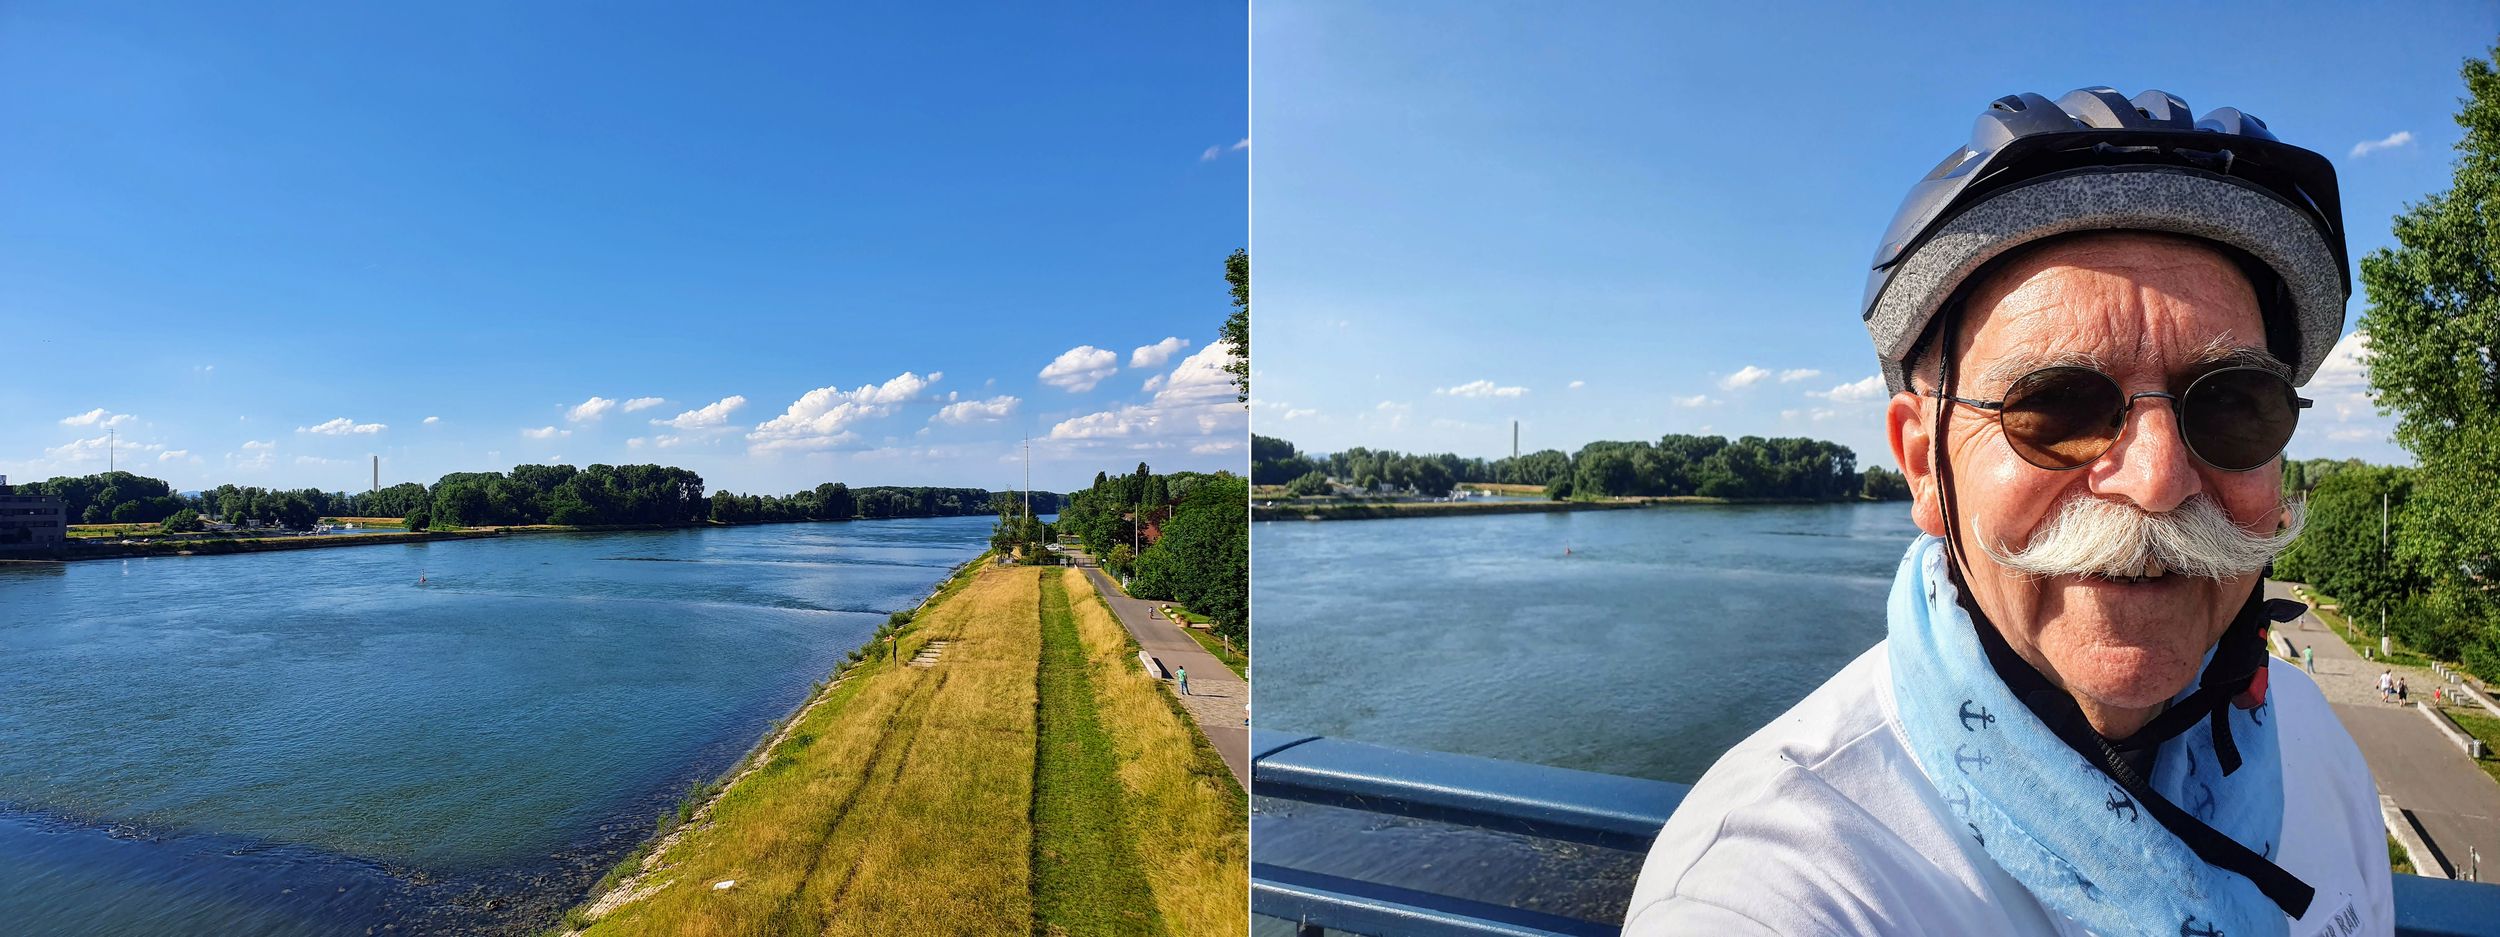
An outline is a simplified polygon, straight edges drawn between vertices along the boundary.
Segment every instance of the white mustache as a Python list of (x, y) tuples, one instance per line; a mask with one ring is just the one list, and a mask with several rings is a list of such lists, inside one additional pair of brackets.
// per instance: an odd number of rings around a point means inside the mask
[(2156, 560), (2166, 571), (2220, 581), (2260, 571), (2298, 536), (2306, 520), (2303, 503), (2285, 503), (2287, 525), (2281, 530), (2264, 535), (2238, 527), (2220, 505), (2207, 495), (2197, 493), (2169, 512), (2155, 514), (2115, 501), (2087, 496), (2069, 499), (2052, 518), (2035, 528), (2026, 547), (2015, 551), (1982, 535), (1982, 547), (1999, 565), (2029, 576), (2136, 576)]

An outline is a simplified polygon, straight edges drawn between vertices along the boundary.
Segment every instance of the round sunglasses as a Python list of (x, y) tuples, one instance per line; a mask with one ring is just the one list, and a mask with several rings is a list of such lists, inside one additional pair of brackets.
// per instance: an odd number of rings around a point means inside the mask
[(2029, 464), (2055, 472), (2080, 468), (2100, 458), (2123, 435), (2127, 415), (2137, 400), (2149, 397), (2171, 400), (2186, 445), (2198, 458), (2216, 469), (2240, 473), (2261, 467), (2282, 453), (2297, 426), (2298, 412), (2314, 402), (2296, 395), (2290, 382), (2276, 371), (2254, 366), (2228, 366), (2198, 376), (2179, 394), (2151, 391), (2127, 394), (2109, 374), (2083, 366), (2056, 366), (2033, 371), (2014, 382), (2001, 400), (1983, 401), (1928, 391), (1924, 394), (1995, 412), (2003, 435), (2010, 447)]

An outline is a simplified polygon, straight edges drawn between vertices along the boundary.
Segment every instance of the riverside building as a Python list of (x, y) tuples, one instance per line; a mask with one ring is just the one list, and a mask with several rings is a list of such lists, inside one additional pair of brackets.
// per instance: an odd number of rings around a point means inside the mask
[(57, 496), (14, 493), (5, 476), (0, 476), (0, 551), (51, 551), (63, 546), (66, 534), (66, 513), (63, 500)]

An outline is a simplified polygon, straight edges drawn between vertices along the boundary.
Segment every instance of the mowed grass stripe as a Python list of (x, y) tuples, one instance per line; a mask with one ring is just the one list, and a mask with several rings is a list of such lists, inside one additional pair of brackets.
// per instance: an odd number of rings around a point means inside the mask
[[(918, 670), (883, 660), (855, 667), (825, 703), (808, 713), (760, 770), (722, 795), (703, 828), (690, 831), (668, 855), (654, 894), (609, 913), (588, 931), (594, 935), (903, 934), (1022, 935), (1032, 933), (1030, 814), (1036, 681), (1038, 584), (1029, 571), (984, 567), (940, 593), (900, 641), (900, 661), (933, 639), (952, 640), (939, 667)], [(710, 886), (726, 879), (737, 883), (725, 891)]]
[(1174, 934), (1242, 934), (1248, 931), (1248, 817), (1246, 796), (1215, 750), (1164, 685), (1147, 675), (1137, 660), (1137, 646), (1081, 571), (1069, 568), (1060, 573), (1063, 588), (1072, 594), (1076, 628), (1084, 643), (1097, 713), (1112, 740), (1119, 779), (1126, 795), (1125, 828), (1136, 845), (1155, 904), (1164, 925)]
[(1037, 571), (1041, 648), (1038, 676), (1038, 739), (1033, 767), (1035, 797), (1032, 805), (1033, 933), (1040, 935), (1158, 935), (1167, 932), (1148, 886), (1133, 833), (1125, 824), (1120, 766), (1112, 737), (1099, 717), (1087, 646), (1079, 634), (1067, 586), (1058, 570)]

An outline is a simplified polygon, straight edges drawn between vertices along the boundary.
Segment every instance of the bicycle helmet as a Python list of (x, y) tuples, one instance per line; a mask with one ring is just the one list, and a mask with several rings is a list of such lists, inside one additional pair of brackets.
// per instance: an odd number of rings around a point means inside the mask
[(1891, 391), (1908, 390), (1908, 364), (1936, 316), (1987, 263), (2027, 243), (2086, 230), (2139, 230), (2175, 233), (2215, 243), (2250, 273), (2267, 320), (2270, 347), (2292, 367), (2296, 386), (2311, 378), (2342, 332), (2350, 282), (2335, 171), (2323, 155), (2278, 141), (2261, 120), (2226, 106), (2191, 123), (2186, 101), (2152, 89), (2130, 99), (2105, 86), (2073, 91), (2054, 102), (2029, 92), (1998, 98), (1977, 118), (1972, 136), (1914, 186), (1897, 211), (1876, 253), (1861, 312)]

